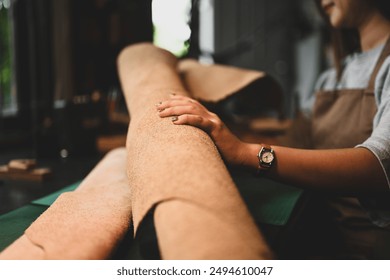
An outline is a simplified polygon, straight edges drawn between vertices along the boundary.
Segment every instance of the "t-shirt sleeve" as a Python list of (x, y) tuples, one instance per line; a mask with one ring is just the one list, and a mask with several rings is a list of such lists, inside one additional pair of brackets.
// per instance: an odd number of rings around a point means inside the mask
[(363, 143), (356, 147), (364, 147), (370, 150), (378, 159), (383, 169), (386, 176), (389, 187), (390, 189), (390, 180), (389, 182), (390, 174), (390, 70), (389, 72), (390, 64), (390, 59), (388, 59), (387, 67), (381, 69), (380, 73), (378, 73), (378, 78), (376, 82), (376, 97), (378, 110), (374, 119), (372, 135)]
[[(390, 59), (388, 59), (387, 67), (382, 68), (378, 75), (376, 83), (376, 97), (378, 108), (377, 114), (374, 119), (373, 130), (372, 135), (363, 143), (356, 147), (363, 147), (368, 149), (376, 156), (382, 167), (387, 179), (388, 185), (390, 189), (390, 184), (389, 180), (390, 176)], [(359, 199), (362, 205), (367, 210), (372, 222), (381, 227), (386, 227), (390, 225), (390, 192), (377, 197), (365, 197)]]

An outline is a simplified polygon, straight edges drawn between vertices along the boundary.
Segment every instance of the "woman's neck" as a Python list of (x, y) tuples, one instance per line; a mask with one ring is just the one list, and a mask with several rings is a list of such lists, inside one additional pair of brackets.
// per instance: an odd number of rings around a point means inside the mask
[(375, 13), (364, 22), (358, 29), (359, 31), (362, 50), (365, 51), (369, 50), (378, 46), (386, 41), (390, 35), (390, 22), (379, 13)]

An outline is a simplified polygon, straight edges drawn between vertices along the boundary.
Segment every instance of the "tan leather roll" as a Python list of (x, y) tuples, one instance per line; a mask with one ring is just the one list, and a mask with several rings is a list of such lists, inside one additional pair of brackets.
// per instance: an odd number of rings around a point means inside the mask
[(25, 234), (3, 251), (0, 255), (0, 259), (107, 259), (128, 230), (131, 220), (131, 193), (126, 174), (126, 161), (127, 153), (125, 148), (120, 148), (109, 153), (92, 171), (84, 180), (76, 191), (64, 193), (26, 230)]
[(208, 135), (201, 130), (190, 126), (175, 126), (169, 118), (161, 120), (156, 111), (155, 104), (168, 98), (170, 93), (191, 95), (184, 87), (177, 69), (177, 60), (173, 55), (150, 44), (144, 43), (129, 47), (122, 52), (118, 60), (119, 73), (127, 104), (131, 117), (127, 140), (129, 182), (133, 191), (132, 200), (135, 231), (148, 211), (156, 205), (155, 222), (158, 241), (162, 257), (170, 259), (259, 259), (270, 258), (271, 254), (239, 194), (213, 142)]

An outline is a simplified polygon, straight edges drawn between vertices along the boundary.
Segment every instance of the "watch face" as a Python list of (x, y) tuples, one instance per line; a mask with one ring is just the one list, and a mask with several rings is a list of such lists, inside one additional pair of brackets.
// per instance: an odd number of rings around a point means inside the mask
[(264, 152), (262, 155), (261, 159), (263, 163), (269, 164), (273, 161), (274, 157), (272, 153), (270, 152)]

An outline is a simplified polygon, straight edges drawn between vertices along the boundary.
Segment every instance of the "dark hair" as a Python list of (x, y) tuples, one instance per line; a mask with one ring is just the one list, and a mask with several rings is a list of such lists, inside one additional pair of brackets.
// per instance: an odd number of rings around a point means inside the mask
[[(332, 27), (327, 16), (326, 16), (321, 8), (320, 0), (315, 0), (316, 3), (323, 18), (330, 29), (330, 35), (332, 43), (334, 59), (335, 66), (337, 74), (337, 78), (340, 79), (342, 70), (342, 61), (346, 56), (350, 54), (361, 50), (360, 39), (358, 31), (355, 29), (336, 29)], [(390, 20), (390, 0), (365, 0), (370, 2), (377, 7), (384, 17)]]

